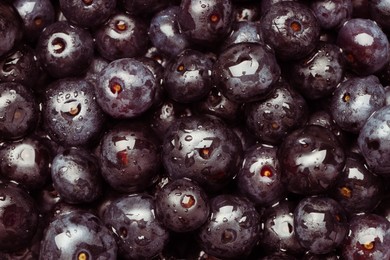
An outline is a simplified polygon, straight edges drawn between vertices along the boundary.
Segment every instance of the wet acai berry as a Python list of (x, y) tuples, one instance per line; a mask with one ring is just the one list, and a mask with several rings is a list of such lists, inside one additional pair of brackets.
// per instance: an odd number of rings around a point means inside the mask
[(390, 246), (390, 224), (388, 220), (381, 216), (374, 214), (364, 214), (362, 215), (357, 215), (350, 220), (349, 225), (349, 233), (344, 245), (342, 247), (342, 257), (345, 259), (354, 259), (358, 258), (367, 259), (386, 259), (390, 258), (390, 251), (388, 250)]
[(341, 83), (334, 92), (330, 104), (330, 111), (334, 120), (343, 130), (355, 133), (358, 133), (366, 121), (372, 113), (378, 110), (385, 105), (385, 93), (383, 87), (376, 76), (371, 75), (366, 77), (351, 77)]
[(294, 212), (294, 227), (296, 235), (300, 244), (311, 252), (317, 254), (324, 254), (332, 251), (342, 244), (347, 233), (348, 229), (347, 219), (343, 208), (333, 199), (325, 197), (306, 197), (299, 202)]
[(103, 177), (108, 184), (114, 189), (121, 192), (130, 192), (141, 191), (155, 183), (160, 172), (161, 162), (159, 150), (159, 141), (153, 132), (149, 127), (138, 122), (124, 122), (113, 127), (105, 133), (101, 140), (98, 152), (98, 156)]
[(195, 182), (188, 179), (184, 178), (182, 179), (173, 180), (156, 192), (156, 213), (158, 218), (167, 228), (176, 232), (184, 232), (193, 231), (201, 227), (206, 222), (209, 217), (210, 211), (209, 199), (204, 190)]
[(117, 247), (116, 242), (113, 236), (110, 232), (96, 216), (90, 213), (83, 211), (72, 211), (67, 214), (60, 215), (51, 222), (45, 231), (40, 250), (41, 252), (39, 259), (76, 259), (80, 260), (85, 259), (116, 259), (117, 253)]
[(273, 52), (270, 48), (263, 44), (257, 43), (244, 42), (236, 44), (225, 50), (220, 54), (213, 68), (213, 76), (215, 84), (219, 87), (223, 94), (229, 99), (236, 102), (250, 102), (265, 99), (271, 93), (274, 88), (274, 83), (279, 79), (280, 73), (280, 69)]
[(297, 1), (284, 1), (271, 5), (269, 9), (261, 19), (261, 25), (264, 41), (272, 47), (279, 58), (285, 60), (294, 60), (302, 58), (314, 50), (319, 40), (320, 32), (320, 27), (315, 16), (310, 8)]
[(358, 140), (358, 144), (361, 151), (370, 170), (374, 172), (383, 176), (389, 176), (390, 172), (390, 147), (389, 140), (387, 137), (390, 132), (390, 106), (384, 106), (384, 107), (375, 112), (366, 122), (362, 128), (359, 134)]
[(377, 72), (383, 68), (385, 64), (389, 62), (389, 42), (387, 37), (379, 26), (374, 21), (367, 19), (356, 18), (347, 21), (338, 32), (337, 37), (337, 45), (341, 48), (348, 67), (357, 73), (363, 76), (369, 75)]
[(51, 138), (65, 146), (74, 146), (87, 145), (96, 140), (96, 139), (103, 127), (104, 121), (106, 116), (96, 101), (94, 87), (90, 82), (76, 78), (65, 78), (55, 81), (49, 85), (44, 93), (43, 108), (43, 117), (44, 127)]
[(206, 253), (219, 258), (231, 259), (239, 257), (243, 257), (247, 255), (257, 242), (260, 228), (260, 218), (252, 203), (245, 198), (232, 195), (222, 194), (211, 199), (211, 214), (206, 224), (202, 226), (199, 232), (200, 245)]
[(132, 118), (140, 115), (150, 108), (154, 104), (157, 87), (157, 83), (153, 73), (149, 70), (145, 64), (133, 58), (124, 58), (122, 59), (118, 59), (110, 63), (101, 71), (97, 85), (95, 90), (98, 103), (105, 113), (115, 118)]
[(238, 172), (241, 162), (242, 150), (241, 143), (237, 136), (231, 129), (227, 128), (223, 121), (217, 118), (209, 116), (193, 116), (181, 118), (174, 122), (167, 132), (164, 138), (162, 153), (164, 166), (170, 177), (176, 179), (186, 177), (194, 180), (207, 189), (219, 189), (227, 185)]
[(237, 177), (237, 182), (240, 192), (248, 197), (257, 205), (272, 205), (284, 197), (286, 189), (282, 181), (282, 173), (277, 155), (277, 147), (262, 145), (256, 145), (245, 152), (242, 166)]
[(0, 84), (0, 139), (5, 140), (11, 140), (18, 139), (34, 131), (37, 125), (39, 118), (39, 108), (37, 103), (30, 88), (25, 87), (19, 83), (7, 82)]
[(51, 169), (51, 175), (55, 189), (56, 189), (62, 199), (67, 202), (72, 204), (89, 203), (94, 201), (101, 196), (103, 190), (102, 179), (97, 158), (87, 151), (83, 149), (67, 149), (55, 156), (52, 162)]
[(116, 239), (118, 246), (118, 254), (124, 259), (150, 259), (152, 258), (161, 252), (168, 241), (169, 235), (168, 231), (162, 226), (154, 214), (155, 206), (153, 199), (150, 195), (142, 194), (134, 194), (130, 195), (124, 195), (113, 201), (107, 208), (104, 214), (103, 219), (105, 225), (109, 227)]
[(71, 26), (70, 24), (64, 21), (52, 23), (43, 30), (39, 37), (36, 48), (37, 56), (41, 65), (52, 77), (58, 78), (81, 75), (88, 67), (92, 61), (94, 50), (94, 44), (91, 34), (86, 30), (76, 27)]
[(345, 154), (344, 150), (337, 139), (332, 132), (324, 127), (313, 125), (309, 125), (294, 131), (285, 138), (279, 149), (279, 160), (282, 167), (283, 175), (282, 179), (285, 183), (287, 188), (290, 192), (301, 194), (310, 195), (322, 193), (328, 191), (334, 184), (345, 164)]

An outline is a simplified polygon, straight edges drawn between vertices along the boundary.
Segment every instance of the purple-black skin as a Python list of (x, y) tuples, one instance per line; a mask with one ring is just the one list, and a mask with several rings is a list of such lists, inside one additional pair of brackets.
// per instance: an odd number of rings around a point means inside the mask
[(103, 194), (103, 182), (100, 171), (98, 159), (93, 154), (82, 148), (76, 149), (75, 148), (65, 149), (65, 150), (54, 157), (51, 167), (51, 175), (54, 187), (60, 195), (61, 198), (68, 203), (73, 204), (90, 203), (97, 200)]
[(160, 51), (169, 56), (174, 57), (186, 49), (189, 48), (190, 44), (187, 35), (181, 33), (178, 22), (178, 18), (180, 10), (179, 6), (171, 6), (157, 13), (153, 18), (150, 23), (149, 32), (149, 36), (151, 41), (156, 48)]
[(37, 190), (42, 188), (47, 181), (50, 175), (50, 165), (52, 161), (52, 152), (48, 144), (43, 141), (43, 139), (35, 135), (30, 135), (25, 138), (10, 142), (6, 142), (2, 147), (0, 151), (0, 159), (1, 157), (0, 166), (1, 178), (15, 181), (24, 186), (28, 190)]
[(97, 139), (105, 121), (105, 115), (96, 101), (94, 87), (91, 83), (83, 79), (71, 78), (65, 78), (53, 82), (49, 85), (44, 94), (43, 101), (43, 109), (42, 114), (44, 127), (51, 138), (57, 142), (64, 146), (76, 146), (89, 145)]
[(313, 12), (316, 17), (318, 22), (322, 28), (327, 30), (335, 28), (336, 29), (340, 28), (342, 25), (352, 17), (353, 6), (351, 0), (316, 0), (310, 2), (310, 7), (313, 11)]
[(226, 49), (232, 45), (237, 43), (244, 42), (250, 42), (263, 43), (262, 34), (261, 29), (260, 22), (239, 21), (241, 22), (237, 22), (233, 23), (232, 27), (232, 31), (228, 38), (226, 38), (221, 47), (222, 50)]
[(272, 146), (260, 145), (256, 145), (245, 152), (242, 166), (236, 179), (239, 191), (250, 199), (254, 204), (264, 206), (270, 206), (284, 197), (286, 192), (285, 186), (282, 182), (282, 172), (277, 156), (277, 148)]
[(261, 237), (259, 241), (262, 249), (263, 247), (266, 252), (282, 251), (294, 255), (299, 255), (306, 251), (306, 249), (300, 245), (295, 233), (294, 228), (294, 218), (293, 214), (296, 207), (296, 203), (287, 200), (283, 200), (278, 203), (268, 208), (263, 212), (262, 217), (262, 228)]
[(214, 190), (219, 190), (227, 185), (237, 173), (241, 164), (242, 148), (240, 140), (234, 132), (220, 119), (210, 116), (203, 115), (199, 116), (184, 117), (179, 119), (174, 122), (165, 135), (162, 148), (162, 154), (164, 166), (168, 174), (172, 179), (176, 179), (186, 177), (197, 181), (201, 186), (209, 191)]
[(112, 15), (107, 22), (99, 27), (94, 33), (96, 44), (96, 48), (100, 55), (108, 60), (112, 61), (123, 58), (140, 57), (147, 51), (149, 41), (147, 24), (142, 19), (128, 14), (119, 12)]
[(207, 222), (200, 229), (198, 235), (200, 245), (206, 253), (216, 257), (227, 259), (234, 259), (248, 255), (259, 239), (260, 227), (260, 216), (251, 202), (247, 198), (226, 194), (222, 194), (215, 197), (210, 201), (211, 207), (211, 214)]
[(52, 259), (79, 259), (84, 256), (87, 259), (116, 259), (117, 255), (117, 246), (113, 234), (104, 225), (99, 218), (92, 214), (84, 211), (73, 210), (65, 214), (59, 215), (52, 220), (46, 229), (41, 243), (39, 260)]
[(180, 27), (183, 33), (187, 34), (190, 39), (197, 44), (208, 45), (212, 46), (213, 44), (223, 40), (230, 32), (233, 19), (233, 8), (231, 0), (210, 0), (204, 3), (202, 1), (192, 0), (183, 0), (180, 5), (179, 20)]
[(373, 74), (381, 70), (389, 61), (390, 56), (389, 53), (389, 42), (386, 35), (378, 25), (373, 20), (359, 18), (349, 19), (346, 23), (345, 22), (338, 32), (336, 43), (341, 48), (348, 67), (361, 76), (365, 76)]
[(39, 77), (42, 72), (39, 67), (38, 63), (35, 56), (35, 52), (32, 48), (27, 45), (20, 45), (9, 53), (3, 56), (0, 60), (0, 81), (5, 82), (16, 82), (21, 84), (27, 87), (33, 88), (37, 85), (37, 81)]
[(356, 259), (390, 259), (390, 222), (384, 217), (374, 214), (363, 214), (354, 216), (349, 222), (349, 234), (345, 240), (345, 242), (341, 249), (343, 259), (349, 260)]
[(359, 155), (353, 154), (347, 157), (345, 166), (342, 172), (338, 178), (334, 187), (330, 194), (345, 210), (349, 214), (368, 212), (372, 212), (375, 207), (380, 203), (385, 194), (385, 180), (381, 177), (372, 172), (367, 169), (363, 158)]
[(275, 4), (271, 5), (270, 9), (262, 16), (261, 25), (264, 41), (272, 47), (279, 58), (283, 60), (293, 60), (300, 59), (309, 54), (313, 50), (314, 50), (319, 40), (320, 32), (320, 27), (316, 18), (309, 7), (301, 3), (294, 1), (282, 1)]
[(167, 66), (165, 70), (164, 87), (168, 96), (173, 100), (180, 103), (191, 103), (203, 99), (210, 92), (212, 85), (211, 73), (213, 65), (213, 60), (206, 54), (195, 50), (187, 49), (182, 52), (171, 61)]
[(161, 163), (159, 141), (153, 132), (149, 127), (138, 122), (125, 122), (114, 126), (104, 134), (101, 140), (100, 146), (98, 150), (98, 155), (103, 178), (114, 190), (127, 193), (132, 192), (142, 191), (149, 187), (157, 181), (161, 168)]
[(308, 106), (304, 98), (285, 81), (281, 80), (275, 84), (275, 89), (271, 95), (264, 100), (248, 103), (245, 110), (246, 119), (245, 124), (248, 130), (250, 130), (257, 138), (261, 142), (275, 145), (281, 143), (290, 132), (304, 125), (308, 117)]
[(334, 250), (343, 243), (348, 231), (348, 224), (346, 215), (340, 204), (331, 198), (323, 197), (306, 197), (299, 202), (294, 212), (294, 229), (298, 240), (302, 246), (311, 252), (317, 254), (324, 254), (329, 253)]
[(212, 72), (214, 81), (217, 86), (227, 98), (239, 103), (256, 101), (264, 99), (274, 90), (274, 83), (280, 78), (280, 69), (273, 52), (269, 47), (263, 44), (246, 42), (242, 42), (231, 46), (220, 54), (215, 64)]
[(102, 24), (108, 20), (111, 14), (115, 11), (116, 5), (117, 0), (95, 0), (88, 2), (89, 1), (69, 0), (60, 0), (59, 2), (61, 11), (66, 18), (68, 22), (78, 27), (87, 28), (93, 28), (98, 26)]
[(193, 231), (201, 227), (206, 222), (209, 217), (210, 211), (209, 199), (204, 190), (195, 182), (188, 179), (184, 178), (171, 181), (160, 189), (156, 191), (155, 195), (156, 201), (156, 213), (158, 218), (168, 229), (178, 233)]
[(15, 185), (15, 183), (10, 183), (0, 182), (0, 251), (12, 252), (26, 247), (34, 236), (38, 223), (38, 213), (33, 198), (20, 186)]
[(124, 195), (111, 202), (104, 213), (103, 220), (104, 224), (112, 231), (116, 239), (118, 246), (118, 254), (124, 259), (151, 259), (162, 252), (168, 241), (169, 233), (167, 229), (163, 227), (154, 214), (155, 206), (154, 200), (152, 196), (145, 194), (133, 194), (129, 195)]
[(49, 0), (13, 0), (13, 5), (22, 19), (24, 31), (24, 36), (27, 41), (34, 42), (38, 39), (40, 34), (44, 28), (51, 24), (55, 22), (55, 11), (52, 2)]
[(343, 80), (345, 68), (345, 62), (344, 62), (341, 50), (337, 45), (329, 43), (320, 43), (313, 52), (304, 58), (296, 61), (291, 64), (288, 75), (287, 75), (290, 80), (290, 84), (296, 88), (305, 98), (312, 100), (326, 97), (331, 95), (339, 83)]
[(44, 29), (40, 35), (35, 49), (37, 54), (38, 60), (46, 72), (51, 76), (55, 78), (61, 78), (74, 76), (78, 76), (87, 70), (93, 59), (94, 47), (94, 43), (91, 34), (86, 30), (76, 27), (71, 26), (67, 21), (60, 21), (49, 25)]
[(19, 83), (9, 82), (0, 83), (0, 139), (5, 140), (15, 140), (23, 137), (35, 130), (39, 119), (39, 107), (31, 89)]
[(308, 125), (294, 131), (286, 137), (279, 148), (279, 161), (282, 167), (284, 177), (283, 180), (288, 190), (294, 193), (307, 195), (311, 195), (323, 193), (331, 189), (344, 166), (345, 162), (345, 154), (344, 149), (339, 142), (334, 134), (329, 130), (321, 126), (313, 125)]
[(0, 39), (2, 39), (0, 42), (0, 57), (9, 52), (15, 46), (20, 42), (23, 36), (23, 25), (19, 15), (15, 9), (10, 5), (2, 1), (0, 4), (0, 14), (1, 12), (0, 21)]
[(354, 133), (359, 133), (366, 121), (372, 113), (378, 110), (385, 105), (385, 91), (378, 78), (373, 75), (365, 77), (352, 77), (340, 83), (340, 84), (334, 92), (330, 102), (330, 111), (334, 120), (343, 130)]
[(367, 1), (368, 5), (369, 15), (370, 13), (370, 18), (380, 25), (383, 30), (387, 32), (390, 30), (390, 16), (389, 14), (390, 2), (386, 0), (369, 0), (371, 1)]
[(156, 79), (151, 71), (147, 67), (144, 63), (132, 58), (124, 58), (113, 61), (101, 71), (99, 80), (95, 90), (97, 99), (97, 101), (105, 113), (115, 118), (132, 118), (140, 115), (149, 109), (155, 103), (155, 94), (157, 90), (157, 84)]
[(375, 112), (369, 117), (364, 125), (361, 130), (358, 137), (358, 144), (362, 154), (364, 157), (366, 162), (369, 169), (375, 173), (386, 177), (390, 177), (390, 141), (388, 137), (390, 134), (390, 106), (385, 106)]

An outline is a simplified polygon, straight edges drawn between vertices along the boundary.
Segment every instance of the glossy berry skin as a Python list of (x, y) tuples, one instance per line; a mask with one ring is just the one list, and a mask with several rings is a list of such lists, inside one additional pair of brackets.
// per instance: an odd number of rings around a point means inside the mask
[(228, 38), (226, 38), (222, 45), (221, 49), (225, 49), (229, 47), (234, 44), (244, 42), (248, 42), (263, 43), (262, 34), (261, 29), (260, 22), (256, 21), (257, 22), (242, 21), (241, 22), (237, 22), (233, 23), (232, 27), (232, 31)]
[(362, 128), (359, 134), (358, 139), (358, 144), (362, 154), (364, 157), (369, 169), (375, 173), (384, 176), (390, 176), (390, 142), (387, 137), (390, 133), (390, 127), (387, 123), (390, 119), (390, 106), (384, 106), (384, 107), (375, 112), (366, 122)]
[(302, 254), (306, 249), (300, 245), (295, 233), (294, 228), (294, 211), (296, 207), (296, 203), (287, 200), (283, 200), (278, 203), (272, 206), (267, 208), (262, 215), (262, 228), (261, 237), (259, 241), (261, 246), (266, 252), (270, 252), (281, 251), (286, 252), (290, 254), (297, 255)]
[(263, 44), (246, 42), (248, 43), (238, 43), (223, 51), (219, 56), (213, 67), (213, 78), (216, 85), (227, 98), (239, 103), (256, 101), (266, 98), (274, 88), (274, 83), (279, 79), (280, 73), (280, 69), (274, 54), (270, 48)]
[(389, 3), (387, 0), (371, 0), (373, 1), (368, 1), (368, 6), (370, 17), (377, 23), (378, 23), (383, 30), (387, 32), (390, 28), (390, 17), (388, 13)]
[(2, 158), (0, 162), (0, 176), (3, 178), (14, 181), (22, 185), (26, 190), (36, 190), (42, 188), (50, 176), (50, 165), (52, 161), (52, 152), (48, 142), (35, 135), (31, 135), (20, 140), (5, 143), (0, 151), (0, 158)]
[(32, 197), (25, 191), (21, 187), (17, 186), (13, 183), (2, 183), (0, 185), (0, 251), (6, 251), (10, 252), (18, 250), (28, 245), (33, 236), (38, 224), (38, 214)]
[(209, 0), (205, 1), (187, 0), (183, 0), (180, 5), (179, 20), (180, 27), (183, 33), (187, 34), (191, 41), (197, 44), (206, 45), (212, 45), (212, 43), (216, 43), (224, 39), (230, 32), (233, 19), (233, 8), (230, 0)]
[(346, 146), (349, 145), (349, 138), (348, 134), (339, 127), (333, 119), (330, 112), (329, 112), (325, 110), (319, 110), (312, 113), (311, 114), (307, 122), (308, 125), (318, 125), (326, 128), (332, 132), (337, 138), (341, 144)]
[(105, 113), (115, 118), (132, 118), (140, 115), (150, 108), (154, 104), (157, 87), (156, 79), (151, 71), (141, 62), (132, 58), (124, 58), (113, 61), (101, 71), (99, 80), (95, 90), (98, 103)]
[(347, 157), (344, 169), (338, 178), (332, 191), (331, 196), (350, 214), (354, 213), (371, 212), (379, 203), (384, 196), (385, 188), (384, 181), (383, 179), (367, 169), (364, 163), (364, 159), (360, 156), (354, 154)]
[(358, 18), (354, 18), (346, 22), (340, 29), (337, 36), (337, 45), (341, 48), (348, 67), (355, 72), (363, 76), (373, 74), (382, 69), (389, 60), (389, 42), (387, 37), (379, 26), (373, 20)]
[(55, 21), (55, 11), (52, 2), (49, 0), (13, 0), (13, 5), (17, 11), (22, 20), (24, 31), (24, 38), (30, 42), (35, 43), (43, 29)]
[(124, 195), (113, 201), (107, 208), (104, 214), (103, 219), (104, 223), (113, 233), (117, 242), (120, 256), (124, 259), (150, 259), (152, 258), (161, 252), (168, 241), (169, 233), (160, 223), (154, 214), (155, 206), (152, 196), (144, 194), (133, 194), (131, 195)]
[(313, 100), (330, 96), (340, 82), (343, 80), (345, 68), (344, 62), (341, 50), (337, 45), (329, 43), (319, 43), (315, 50), (304, 58), (293, 62), (289, 70), (288, 79), (289, 77), (291, 83), (305, 98)]
[(20, 18), (16, 10), (10, 5), (2, 1), (0, 4), (0, 10), (1, 14), (0, 21), (0, 39), (3, 39), (0, 42), (0, 57), (7, 53), (15, 46), (19, 43), (23, 36), (22, 23)]
[(148, 47), (147, 25), (141, 20), (128, 14), (122, 13), (115, 13), (110, 17), (108, 21), (97, 29), (95, 33), (96, 48), (101, 56), (111, 61), (122, 58), (138, 57), (145, 53)]
[(364, 259), (390, 259), (390, 222), (385, 218), (375, 214), (364, 214), (362, 215), (357, 215), (349, 221), (349, 234), (342, 248), (342, 257), (347, 260)]
[(168, 229), (179, 233), (193, 231), (201, 227), (206, 222), (209, 217), (210, 211), (209, 199), (204, 190), (195, 182), (188, 179), (184, 178), (171, 181), (156, 192), (155, 196), (156, 200), (156, 213), (158, 218)]
[(261, 24), (264, 40), (268, 44), (272, 47), (279, 58), (283, 60), (294, 60), (302, 58), (313, 50), (314, 50), (319, 39), (320, 33), (320, 27), (315, 17), (310, 8), (303, 4), (295, 1), (282, 1), (271, 6), (268, 12), (265, 13), (261, 20)]
[(278, 144), (292, 131), (304, 125), (308, 117), (307, 108), (308, 106), (304, 98), (287, 83), (283, 79), (275, 84), (275, 89), (271, 95), (264, 100), (248, 103), (245, 107), (245, 113), (246, 117), (245, 124), (248, 130), (250, 130), (257, 138), (260, 142), (271, 144)]
[(185, 117), (193, 115), (192, 109), (188, 105), (175, 102), (169, 99), (164, 100), (160, 106), (154, 110), (150, 118), (150, 126), (161, 140), (169, 128), (176, 120), (182, 117)]
[(187, 35), (181, 33), (178, 22), (178, 18), (180, 10), (180, 7), (176, 6), (171, 6), (155, 14), (153, 18), (150, 23), (149, 32), (149, 36), (151, 41), (156, 48), (160, 51), (169, 56), (174, 57), (190, 46), (190, 43)]
[(263, 145), (256, 145), (245, 152), (242, 166), (237, 177), (238, 188), (241, 193), (249, 198), (255, 205), (267, 206), (271, 205), (283, 198), (285, 194), (285, 188), (281, 178), (282, 173), (277, 156), (277, 148), (275, 147)]
[(92, 37), (88, 31), (80, 28), (71, 26), (70, 24), (64, 21), (56, 22), (45, 28), (40, 35), (36, 47), (36, 53), (39, 61), (42, 65), (45, 71), (49, 73), (49, 75), (55, 78), (60, 78), (81, 75), (89, 66), (93, 59), (94, 45)]
[(206, 54), (195, 50), (187, 49), (182, 52), (169, 63), (166, 68), (165, 71), (164, 89), (166, 90), (168, 96), (175, 101), (181, 103), (189, 103), (198, 101), (206, 96), (211, 89), (212, 85), (211, 71), (213, 66), (213, 60)]
[(159, 142), (157, 138), (149, 127), (138, 122), (124, 122), (121, 124), (116, 125), (104, 134), (101, 141), (98, 153), (102, 175), (106, 181), (114, 190), (122, 192), (129, 192), (142, 191), (156, 182), (161, 168), (161, 162), (159, 148)]
[(24, 86), (19, 83), (7, 82), (3, 83), (0, 83), (0, 138), (4, 140), (15, 140), (27, 135), (35, 129), (39, 118), (39, 108), (31, 89)]
[(332, 251), (342, 244), (348, 231), (348, 224), (344, 210), (335, 200), (327, 197), (306, 197), (299, 202), (294, 212), (294, 227), (296, 235), (300, 244), (311, 252), (317, 254), (325, 254)]
[(345, 81), (341, 82), (333, 94), (330, 104), (330, 111), (334, 120), (340, 127), (342, 129), (349, 132), (358, 133), (371, 114), (385, 105), (385, 91), (378, 78), (373, 75), (365, 77), (351, 77)]
[(39, 65), (35, 57), (35, 53), (33, 49), (27, 45), (22, 45), (15, 48), (11, 52), (4, 56), (0, 60), (0, 82), (14, 82), (19, 83), (27, 87), (34, 88), (41, 72)]
[(236, 122), (239, 120), (239, 116), (241, 111), (241, 104), (233, 101), (225, 97), (217, 87), (212, 87), (211, 90), (205, 98), (199, 102), (196, 103), (192, 106), (195, 111), (202, 113), (213, 115), (226, 120), (229, 122)]
[(117, 253), (117, 246), (114, 237), (98, 218), (94, 215), (90, 213), (76, 210), (56, 217), (48, 226), (45, 231), (44, 236), (41, 243), (39, 259), (116, 259)]
[(167, 132), (164, 138), (162, 153), (164, 166), (169, 175), (172, 179), (176, 179), (186, 177), (197, 181), (203, 188), (215, 190), (223, 187), (229, 183), (236, 174), (241, 163), (241, 155), (242, 149), (240, 141), (235, 133), (227, 127), (225, 123), (219, 119), (209, 116), (193, 116), (181, 118), (174, 122)]
[(316, 17), (318, 22), (322, 28), (327, 30), (335, 28), (340, 28), (344, 22), (348, 21), (352, 16), (353, 6), (351, 0), (316, 0), (311, 2), (310, 7), (313, 11), (313, 12)]
[(54, 187), (65, 202), (72, 204), (89, 203), (94, 201), (102, 195), (103, 190), (102, 179), (99, 167), (98, 159), (89, 152), (83, 149), (69, 148), (71, 149), (65, 149), (62, 153), (58, 153), (53, 159), (51, 167), (51, 175)]
[(323, 127), (315, 125), (308, 125), (294, 131), (285, 138), (280, 147), (279, 152), (280, 161), (283, 171), (284, 179), (287, 189), (291, 192), (301, 194), (309, 195), (322, 193), (328, 190), (334, 185), (336, 178), (340, 175), (345, 163), (345, 155), (344, 150), (337, 139), (331, 131)]
[(59, 2), (61, 11), (66, 18), (68, 22), (79, 27), (83, 27), (92, 28), (104, 23), (111, 15), (115, 10), (116, 4), (116, 0), (85, 0), (81, 1), (75, 0), (60, 0)]
[(64, 146), (76, 146), (87, 145), (91, 142), (94, 142), (102, 129), (105, 117), (103, 112), (96, 101), (93, 85), (85, 80), (74, 78), (65, 78), (53, 82), (49, 85), (44, 94), (43, 109), (43, 121), (44, 127), (51, 138), (57, 142)]
[(250, 201), (245, 198), (228, 194), (221, 194), (210, 200), (211, 208), (211, 215), (205, 225), (200, 228), (198, 235), (200, 245), (206, 253), (212, 256), (225, 259), (230, 259), (239, 257), (243, 257), (249, 254), (251, 250), (258, 241), (260, 228), (260, 220), (259, 215)]

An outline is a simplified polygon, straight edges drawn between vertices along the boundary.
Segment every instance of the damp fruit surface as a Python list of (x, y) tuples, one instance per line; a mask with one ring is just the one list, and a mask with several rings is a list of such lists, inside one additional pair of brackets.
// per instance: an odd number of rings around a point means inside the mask
[(285, 259), (390, 259), (390, 54), (389, 50), (390, 22), (390, 2), (383, 0), (244, 0), (5, 0), (0, 2), (0, 259), (75, 259), (79, 260), (102, 259), (116, 260), (133, 259), (170, 260), (189, 259), (246, 260)]

